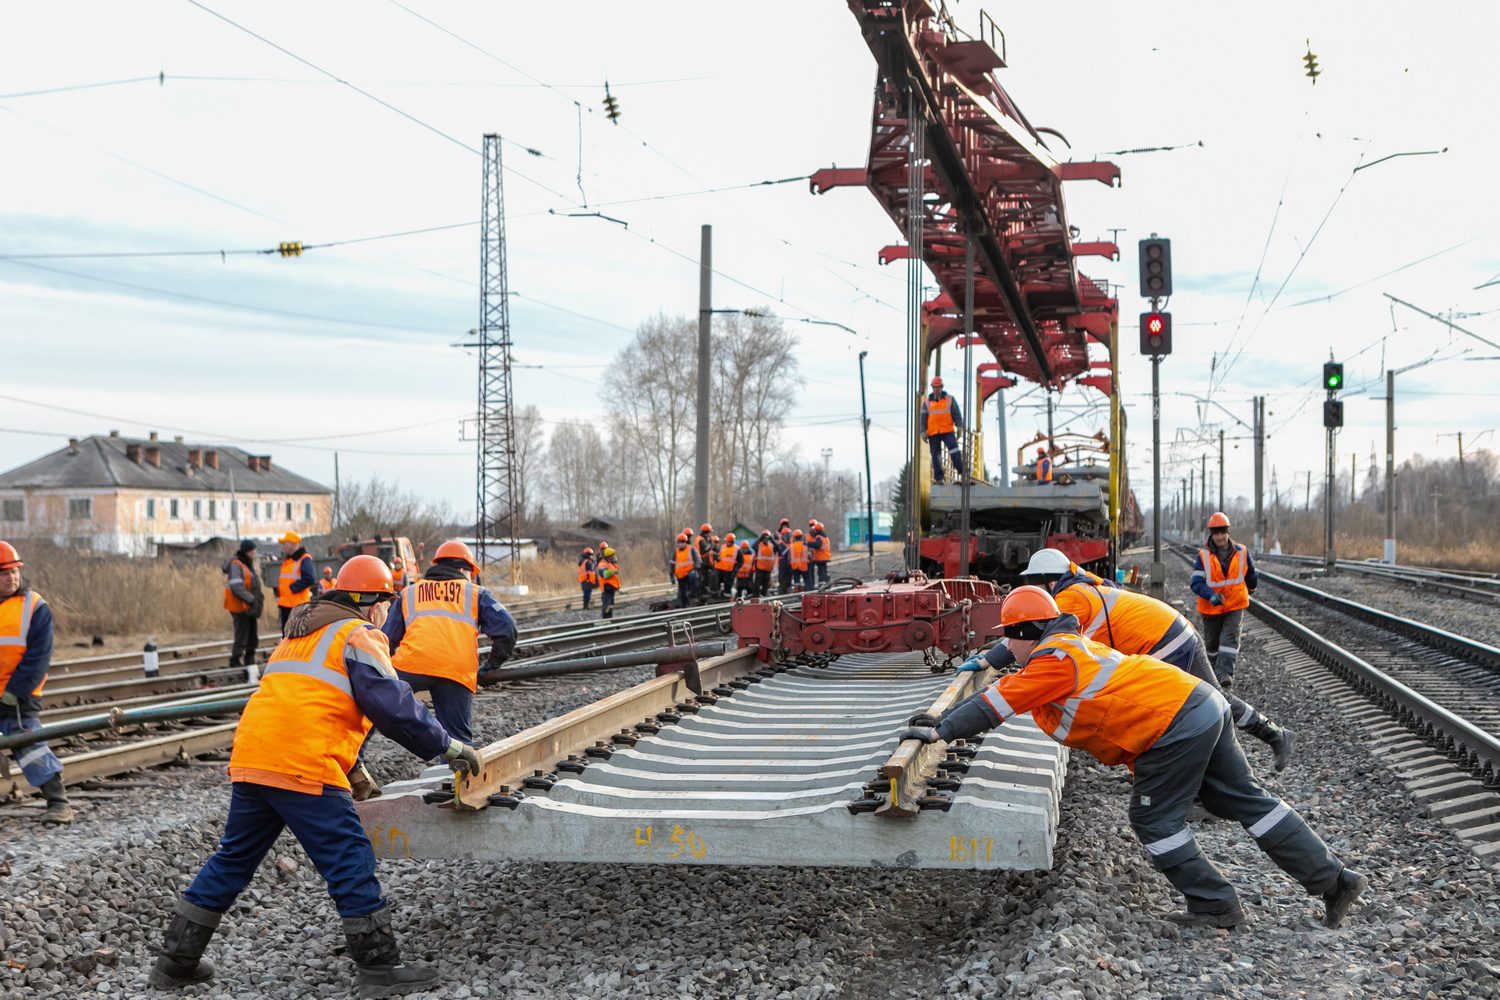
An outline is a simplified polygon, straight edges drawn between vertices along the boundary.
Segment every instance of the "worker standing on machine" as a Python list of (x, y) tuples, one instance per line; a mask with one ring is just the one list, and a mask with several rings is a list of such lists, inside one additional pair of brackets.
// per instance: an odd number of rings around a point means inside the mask
[(923, 429), (923, 436), (929, 443), (933, 482), (940, 485), (945, 481), (942, 460), (944, 448), (949, 454), (959, 482), (964, 475), (963, 457), (957, 438), (957, 430), (963, 426), (963, 416), (956, 400), (944, 392), (944, 384), (941, 376), (934, 376), (931, 381), (931, 393), (925, 397), (921, 407), (919, 424)]
[(404, 963), (391, 926), (391, 910), (376, 878), (373, 848), (354, 807), (347, 775), (372, 724), (421, 759), (444, 758), (457, 770), (475, 774), (483, 764), (474, 750), (451, 737), (394, 672), (380, 626), (394, 591), (390, 568), (376, 556), (357, 555), (341, 566), (334, 590), (323, 599), (295, 611), (240, 719), (228, 768), (233, 790), (220, 846), (179, 899), (149, 980), (158, 989), (201, 984), (213, 978), (213, 966), (201, 957), (223, 917), (252, 880), (261, 861), (287, 826), (306, 851), (335, 901), (363, 996), (389, 996), (432, 987), (438, 976), (435, 966)]
[(1016, 716), (1031, 713), (1036, 724), (1057, 742), (1089, 752), (1105, 765), (1126, 764), (1134, 778), (1128, 818), (1152, 863), (1187, 900), (1186, 912), (1172, 913), (1168, 919), (1185, 926), (1232, 928), (1246, 919), (1235, 890), (1201, 851), (1186, 820), (1195, 797), (1214, 815), (1241, 823), (1271, 860), (1325, 903), (1324, 925), (1337, 928), (1369, 880), (1345, 867), (1293, 808), (1258, 786), (1237, 743), (1227, 703), (1213, 686), (1151, 656), (1123, 654), (1080, 635), (1078, 618), (1061, 612), (1050, 594), (1035, 586), (1020, 586), (1008, 595), (1001, 609), (1001, 627), (1011, 652), (1022, 667), (945, 713), (936, 726), (913, 726), (899, 736), (928, 744), (972, 738)]
[(589, 609), (590, 601), (593, 590), (597, 587), (599, 582), (594, 550), (586, 546), (581, 552), (578, 562), (578, 580), (582, 594), (582, 609)]
[[(1065, 553), (1054, 548), (1037, 551), (1021, 574), (1024, 581), (1051, 592), (1062, 613), (1074, 615), (1082, 624), (1079, 634), (1126, 654), (1145, 654), (1181, 669), (1218, 688), (1202, 641), (1187, 620), (1171, 606), (1148, 595), (1123, 589), (1074, 565)], [(1231, 693), (1226, 695), (1236, 727), (1268, 745), (1274, 754), (1274, 769), (1279, 772), (1289, 766), (1294, 735)], [(990, 666), (1004, 667), (1011, 658), (998, 643), (985, 656)]]
[(771, 573), (777, 566), (780, 550), (773, 537), (770, 529), (764, 529), (761, 534), (754, 548), (754, 596), (762, 598), (768, 595), (771, 587)]
[(1045, 447), (1039, 447), (1034, 465), (1034, 473), (1036, 485), (1050, 485), (1053, 481), (1053, 462)]
[(1221, 686), (1226, 690), (1232, 687), (1239, 646), (1243, 611), (1249, 607), (1250, 595), (1258, 585), (1258, 576), (1247, 547), (1232, 540), (1229, 531), (1231, 524), (1225, 513), (1215, 511), (1208, 520), (1208, 536), (1204, 547), (1197, 550), (1188, 586), (1196, 596), (1208, 658)]
[[(54, 642), (53, 618), (49, 604), (23, 581), (21, 571), (25, 564), (12, 544), (0, 540), (0, 735), (8, 736), (42, 729), (40, 697), (47, 679)], [(11, 749), (11, 754), (29, 784), (39, 789), (48, 806), (40, 819), (47, 824), (69, 824), (75, 819), (62, 780), (64, 766), (43, 740)]]
[(687, 533), (683, 532), (678, 535), (671, 563), (672, 571), (678, 587), (678, 608), (686, 608), (690, 606), (696, 595), (698, 560), (697, 551)]
[(606, 543), (601, 542), (600, 557), (597, 564), (601, 587), (601, 619), (609, 619), (613, 617), (615, 599), (622, 583), (618, 562), (615, 559), (615, 550)]

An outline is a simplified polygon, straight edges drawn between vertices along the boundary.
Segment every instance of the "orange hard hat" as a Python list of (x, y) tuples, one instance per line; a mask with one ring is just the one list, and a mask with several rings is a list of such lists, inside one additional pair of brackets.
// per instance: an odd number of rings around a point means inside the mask
[(582, 550), (582, 554), (587, 555), (594, 555), (594, 549), (590, 547), (586, 547)]
[(689, 540), (689, 533), (685, 531), (676, 536), (676, 542), (686, 544)]
[(747, 540), (740, 542), (740, 549), (744, 551), (750, 551), (750, 542)]
[(728, 543), (733, 543), (736, 537), (733, 532), (728, 532), (725, 536), (724, 540)]
[(711, 524), (704, 522), (700, 527), (700, 532), (707, 533), (711, 532), (712, 530)]
[(799, 538), (803, 537), (803, 531), (800, 529), (794, 529), (792, 533), (792, 538)]
[(479, 567), (472, 551), (466, 543), (458, 540), (449, 540), (441, 544), (436, 550), (434, 556), (434, 562), (447, 558), (462, 560), (472, 569), (477, 571)]
[(19, 568), (25, 565), (16, 549), (11, 543), (0, 540), (0, 570), (14, 568)]
[(945, 385), (941, 376), (934, 376), (931, 381), (931, 386), (934, 388), (941, 388)]
[(1213, 529), (1222, 528), (1227, 529), (1231, 526), (1231, 522), (1223, 512), (1215, 511), (1209, 518), (1207, 524), (1209, 529)]
[(1053, 596), (1039, 586), (1023, 585), (1010, 591), (1001, 608), (1001, 627), (1028, 622), (1050, 621), (1061, 615)]
[(338, 572), (335, 583), (335, 589), (344, 593), (394, 596), (395, 591), (390, 567), (377, 557), (370, 555), (356, 555), (345, 562)]
[(787, 518), (782, 518), (779, 523), (779, 525), (789, 525), (791, 521)]
[(325, 566), (322, 571), (323, 578), (333, 578), (333, 571), (332, 567)]
[(1046, 449), (1043, 447), (1038, 447), (1037, 452), (1039, 456), (1046, 456)]

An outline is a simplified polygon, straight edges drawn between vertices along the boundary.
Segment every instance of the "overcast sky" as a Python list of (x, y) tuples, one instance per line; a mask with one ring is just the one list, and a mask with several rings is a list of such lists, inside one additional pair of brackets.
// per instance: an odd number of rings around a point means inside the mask
[[(845, 188), (814, 198), (804, 182), (654, 200), (642, 199), (804, 175), (823, 165), (862, 166), (868, 149), (874, 62), (845, 3), (436, 4), (422, 0), (306, 3), (205, 1), (204, 5), (410, 116), (353, 91), (191, 2), (6, 4), (0, 26), (0, 254), (257, 249), (290, 239), (314, 244), (445, 225), (457, 228), (306, 253), (301, 259), (248, 255), (0, 261), (0, 468), (22, 463), (78, 435), (117, 429), (245, 443), (301, 473), (330, 482), (335, 449), (346, 478), (380, 474), (469, 510), (474, 455), (458, 428), (475, 403), (475, 358), (455, 345), (476, 323), (481, 135), (504, 134), (513, 329), (519, 398), (549, 419), (611, 419), (609, 361), (645, 316), (696, 312), (698, 226), (714, 225), (715, 305), (849, 324), (864, 335), (797, 323), (804, 390), (785, 437), (807, 460), (832, 447), (836, 468), (859, 469), (857, 351), (869, 349), (875, 479), (900, 466), (904, 270), (878, 266), (876, 251), (900, 237), (868, 192)], [(1176, 353), (1164, 364), (1164, 441), (1224, 426), (1233, 440), (1250, 421), (1250, 396), (1269, 396), (1270, 453), (1281, 484), (1323, 462), (1318, 377), (1328, 354), (1348, 360), (1350, 393), (1339, 467), (1357, 453), (1361, 475), (1383, 431), (1380, 372), (1434, 356), (1500, 354), (1384, 298), (1386, 291), (1500, 343), (1500, 285), (1474, 290), (1500, 273), (1500, 214), (1493, 193), (1500, 141), (1484, 124), (1495, 102), (1496, 5), (1273, 4), (1247, 9), (1195, 3), (1019, 5), (952, 3), (967, 28), (987, 6), (1005, 33), (1010, 66), (999, 78), (1031, 121), (1064, 133), (1076, 160), (1139, 147), (1200, 143), (1177, 151), (1116, 156), (1124, 186), (1071, 182), (1068, 214), (1087, 240), (1121, 229), (1122, 262), (1084, 259), (1084, 272), (1121, 284), (1122, 377), (1132, 430), (1131, 465), (1143, 506), (1149, 506), (1149, 367), (1136, 354), (1135, 241), (1155, 231), (1174, 240)], [(1457, 453), (1452, 431), (1489, 446), (1500, 423), (1494, 361), (1452, 360), (1398, 376), (1398, 457)], [(1059, 400), (1070, 430), (1105, 426), (1097, 392), (1070, 388)], [(1229, 494), (1251, 489), (1250, 443), (1230, 441)], [(1012, 442), (1030, 437), (1044, 421), (1033, 393), (1010, 412)], [(623, 110), (618, 128), (599, 113), (606, 77)], [(1166, 474), (1173, 486), (1199, 449), (1179, 444)], [(1308, 39), (1324, 72), (1314, 87), (1301, 73)], [(1353, 169), (1393, 153), (1446, 148), (1447, 152)], [(147, 81), (43, 94), (24, 92), (144, 77)], [(586, 206), (630, 224), (558, 216)], [(1205, 405), (1213, 365), (1226, 374)]]

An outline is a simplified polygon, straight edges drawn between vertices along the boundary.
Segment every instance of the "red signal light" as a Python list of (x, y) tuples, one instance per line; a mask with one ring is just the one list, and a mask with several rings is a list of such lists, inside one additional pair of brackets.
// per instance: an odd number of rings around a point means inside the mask
[(1164, 330), (1164, 321), (1160, 313), (1154, 313), (1149, 315), (1147, 323), (1148, 332), (1153, 335), (1158, 335)]
[(1155, 311), (1140, 314), (1140, 347), (1142, 355), (1153, 356), (1164, 356), (1172, 353), (1171, 339), (1172, 335), (1172, 318), (1170, 312)]

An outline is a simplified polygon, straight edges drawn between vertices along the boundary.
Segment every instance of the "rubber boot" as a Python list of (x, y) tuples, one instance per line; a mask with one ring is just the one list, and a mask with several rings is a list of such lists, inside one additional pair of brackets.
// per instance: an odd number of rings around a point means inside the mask
[(352, 796), (356, 802), (363, 801), (380, 796), (383, 792), (381, 787), (362, 763), (357, 763), (355, 767), (348, 775), (351, 787)]
[(1290, 762), (1294, 741), (1293, 733), (1288, 729), (1276, 725), (1263, 716), (1259, 715), (1244, 731), (1267, 744), (1273, 750), (1274, 756), (1273, 769), (1277, 772), (1284, 771)]
[(438, 978), (436, 966), (403, 963), (395, 937), (391, 929), (389, 907), (384, 907), (366, 916), (342, 918), (350, 955), (358, 967), (356, 984), (361, 997), (372, 998), (395, 996), (430, 988)]
[(211, 963), (201, 957), (222, 918), (222, 914), (201, 908), (179, 897), (174, 908), (174, 915), (167, 931), (150, 978), (150, 985), (164, 990), (208, 982), (214, 977), (214, 969)]
[(61, 775), (56, 775), (41, 786), (40, 791), (48, 806), (41, 818), (42, 823), (58, 825), (71, 824), (74, 820), (74, 813), (68, 802)]
[(1325, 903), (1325, 912), (1324, 925), (1330, 928), (1338, 928), (1353, 904), (1369, 885), (1368, 878), (1346, 868), (1340, 873), (1338, 881), (1334, 888), (1323, 895)]

